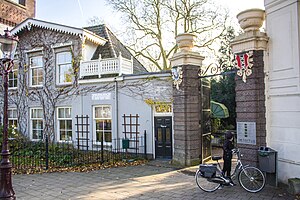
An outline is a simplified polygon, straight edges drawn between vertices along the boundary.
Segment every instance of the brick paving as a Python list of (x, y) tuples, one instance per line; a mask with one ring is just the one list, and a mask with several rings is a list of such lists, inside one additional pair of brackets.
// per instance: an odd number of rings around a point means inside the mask
[(143, 200), (154, 199), (200, 199), (215, 200), (238, 199), (246, 200), (250, 199), (273, 200), (278, 200), (295, 199), (285, 193), (283, 189), (266, 186), (261, 192), (253, 194), (245, 191), (238, 185), (234, 187), (225, 187), (221, 190), (211, 193), (207, 193), (200, 190), (197, 186), (193, 175), (196, 168), (176, 169), (162, 161), (152, 161), (145, 165), (115, 168), (94, 171), (81, 173), (77, 172), (46, 173), (42, 174), (22, 175), (13, 175), (13, 186), (18, 200), (66, 200), (71, 199), (94, 200), (135, 199), (139, 199)]

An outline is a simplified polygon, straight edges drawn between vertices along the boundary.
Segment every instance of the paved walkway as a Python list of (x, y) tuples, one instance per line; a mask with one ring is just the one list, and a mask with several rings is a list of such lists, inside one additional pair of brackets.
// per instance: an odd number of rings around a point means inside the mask
[(18, 200), (66, 200), (70, 199), (95, 200), (132, 199), (201, 199), (212, 200), (235, 199), (254, 199), (266, 200), (268, 199), (277, 200), (295, 199), (286, 194), (280, 189), (266, 186), (261, 192), (255, 194), (249, 193), (243, 190), (240, 186), (230, 187), (226, 187), (213, 193), (207, 193), (200, 190), (196, 185), (193, 175), (195, 168), (185, 169), (183, 171), (173, 168), (164, 162), (160, 161), (152, 161), (145, 165), (137, 166), (114, 168), (94, 171), (86, 173), (73, 172), (51, 173), (27, 175), (13, 175), (13, 186)]

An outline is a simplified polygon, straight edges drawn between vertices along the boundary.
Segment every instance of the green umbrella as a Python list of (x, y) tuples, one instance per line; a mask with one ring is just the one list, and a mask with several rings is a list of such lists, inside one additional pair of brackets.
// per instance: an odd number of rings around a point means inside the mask
[(229, 113), (227, 107), (223, 104), (213, 101), (211, 101), (211, 110), (212, 118), (227, 118), (229, 117)]

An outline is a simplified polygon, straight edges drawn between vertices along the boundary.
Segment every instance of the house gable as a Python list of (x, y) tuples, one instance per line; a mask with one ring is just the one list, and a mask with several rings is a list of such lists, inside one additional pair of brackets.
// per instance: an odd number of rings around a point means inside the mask
[(103, 38), (107, 39), (108, 42), (103, 46), (99, 46), (94, 54), (92, 59), (98, 59), (100, 54), (102, 59), (103, 58), (112, 58), (117, 57), (121, 54), (123, 58), (130, 59), (131, 59), (132, 56), (133, 62), (133, 73), (143, 73), (147, 72), (146, 68), (137, 60), (125, 46), (119, 40), (110, 30), (106, 25), (102, 24), (103, 25), (99, 25), (83, 28), (93, 32)]

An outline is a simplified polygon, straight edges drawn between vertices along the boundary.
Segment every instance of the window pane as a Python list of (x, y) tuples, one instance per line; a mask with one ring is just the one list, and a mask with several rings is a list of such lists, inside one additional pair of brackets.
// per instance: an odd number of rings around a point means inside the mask
[(60, 130), (65, 130), (66, 128), (66, 126), (64, 125), (66, 125), (64, 120), (60, 120), (59, 122), (59, 126)]
[(96, 130), (103, 130), (104, 126), (103, 128), (103, 120), (96, 120)]
[(32, 68), (31, 71), (31, 75), (32, 85), (42, 85), (43, 81), (43, 70), (42, 66), (35, 66), (39, 68)]
[(36, 130), (32, 130), (32, 138), (34, 139), (38, 139), (38, 134)]
[(61, 83), (68, 82), (72, 82), (72, 68), (71, 64), (68, 64), (64, 65), (59, 65), (59, 82)]
[(72, 56), (70, 52), (66, 52), (65, 57), (65, 61), (69, 63), (73, 62), (72, 61)]
[(72, 56), (70, 52), (64, 52), (62, 53), (58, 53), (57, 56), (57, 62), (58, 64), (71, 63), (72, 61)]
[(62, 53), (58, 53), (60, 54), (57, 54), (57, 62), (58, 64), (63, 63), (64, 57)]
[(41, 109), (32, 109), (31, 112), (31, 118), (43, 118), (43, 110)]
[(33, 129), (43, 129), (43, 122), (40, 120), (33, 120), (32, 125)]
[(43, 110), (41, 109), (37, 109), (37, 118), (43, 118)]
[(15, 109), (12, 110), (13, 118), (17, 118), (17, 110)]
[(19, 0), (19, 4), (23, 5), (24, 7), (26, 3), (26, 0)]
[(102, 107), (96, 107), (95, 110), (95, 118), (101, 118)]
[(35, 139), (43, 139), (43, 131), (41, 130), (32, 130), (32, 138)]
[(8, 120), (9, 127), (17, 128), (17, 120)]
[(65, 131), (60, 131), (60, 140), (66, 140), (66, 136)]
[(112, 142), (112, 136), (111, 132), (105, 132), (105, 142)]
[(18, 81), (19, 80), (15, 79), (13, 84), (15, 85), (12, 87), (18, 87)]
[(13, 110), (8, 110), (8, 118), (13, 118)]
[(37, 75), (38, 77), (42, 77), (43, 75), (43, 70), (44, 69), (40, 68), (35, 69), (37, 70)]
[(31, 65), (32, 67), (36, 67), (40, 66), (41, 68), (42, 64), (42, 58), (40, 55), (39, 57), (35, 57), (31, 58)]
[(65, 117), (67, 118), (71, 118), (71, 108), (65, 108)]
[(170, 143), (171, 141), (171, 129), (170, 128), (166, 128), (166, 143)]
[(67, 131), (67, 140), (72, 140), (72, 131)]
[(107, 130), (111, 130), (111, 120), (104, 120), (104, 129)]
[(37, 130), (38, 139), (43, 139), (43, 130)]
[(72, 120), (66, 120), (66, 129), (68, 130), (72, 130)]
[(37, 81), (37, 85), (43, 85), (43, 77), (41, 76), (42, 77), (38, 77)]
[(14, 82), (14, 81), (10, 79), (8, 85), (9, 83), (9, 87), (15, 87), (13, 86)]
[(96, 131), (96, 139), (98, 142), (102, 142), (103, 136), (103, 131)]
[(36, 109), (32, 109), (31, 112), (31, 118), (36, 118)]
[(64, 52), (62, 53), (58, 53), (56, 57), (57, 59), (57, 64), (58, 82), (61, 83), (67, 83), (72, 82), (73, 73), (72, 64), (72, 56), (70, 52)]
[(17, 87), (17, 82), (18, 74), (18, 70), (13, 70), (13, 72), (11, 73), (9, 73), (9, 87)]
[(161, 127), (160, 129), (159, 127), (158, 130), (157, 141), (161, 143), (162, 141), (163, 143), (162, 131)]
[(64, 112), (65, 114), (64, 109), (65, 108), (59, 108), (58, 111), (58, 118), (65, 118)]
[(104, 107), (103, 110), (103, 118), (111, 118), (111, 112), (110, 107)]

